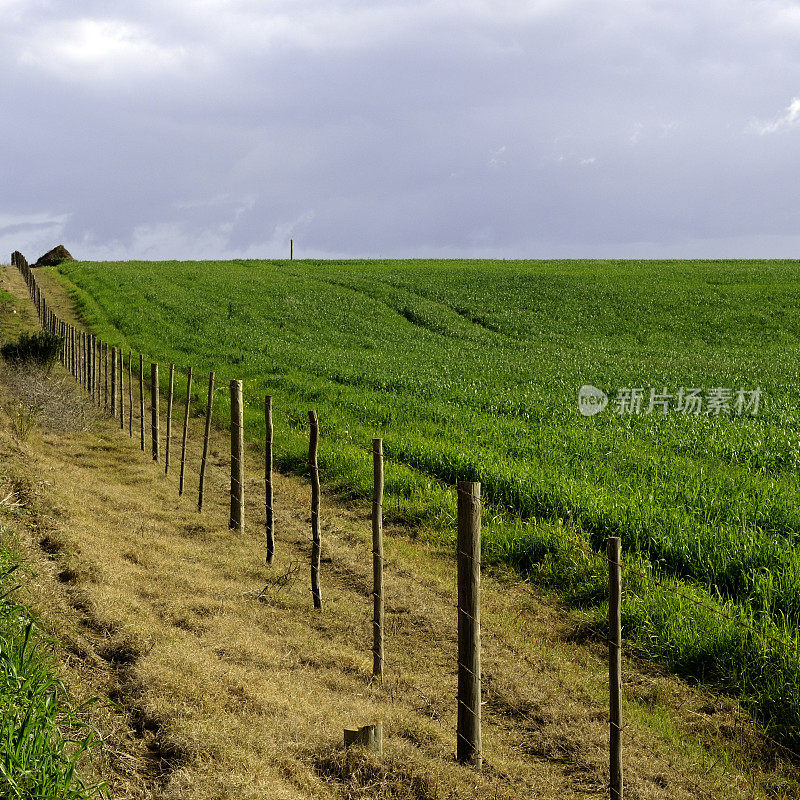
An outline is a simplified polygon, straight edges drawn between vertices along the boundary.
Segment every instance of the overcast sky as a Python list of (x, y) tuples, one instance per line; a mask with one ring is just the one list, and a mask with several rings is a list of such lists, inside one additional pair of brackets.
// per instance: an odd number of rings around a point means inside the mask
[(0, 196), (0, 247), (6, 262), (14, 248), (34, 259), (59, 242), (82, 259), (285, 257), (292, 236), (297, 257), (800, 257), (800, 3), (787, 0), (406, 0), (155, 0), (151, 2), (0, 0), (0, 78), (3, 190)]

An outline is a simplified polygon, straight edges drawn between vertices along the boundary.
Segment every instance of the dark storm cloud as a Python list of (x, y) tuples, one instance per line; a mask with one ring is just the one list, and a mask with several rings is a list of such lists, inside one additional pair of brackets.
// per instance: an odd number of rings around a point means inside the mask
[(9, 124), (0, 132), (8, 184), (0, 210), (0, 246), (36, 254), (60, 240), (85, 258), (284, 256), (291, 236), (300, 255), (703, 256), (792, 255), (799, 251), (800, 196), (795, 175), (800, 164), (800, 7), (790, 2), (506, 2), (272, 2), (47, 3), (0, 0), (5, 25), (0, 33), (0, 94)]

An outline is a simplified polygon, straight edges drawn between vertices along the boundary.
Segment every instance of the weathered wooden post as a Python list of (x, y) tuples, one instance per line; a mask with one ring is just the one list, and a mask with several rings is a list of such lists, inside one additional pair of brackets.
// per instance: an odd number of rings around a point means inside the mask
[(192, 367), (189, 365), (187, 377), (187, 388), (186, 403), (183, 427), (181, 454), (181, 459), (179, 483), (179, 496), (183, 494), (184, 486), (184, 480), (186, 457), (186, 449), (188, 433), (188, 425), (190, 414), (191, 393), (192, 379)]
[(458, 701), (457, 724), (457, 760), (480, 770), (482, 766), (481, 721), (480, 570), (480, 544), (481, 522), (480, 482), (458, 482), (457, 486), (458, 504), (457, 568), (458, 580)]
[(140, 417), (140, 445), (143, 453), (145, 450), (145, 427), (144, 418), (145, 412), (144, 389), (144, 363), (143, 354), (140, 354), (139, 359), (139, 395)]
[(128, 368), (128, 383), (129, 405), (128, 424), (129, 422), (129, 435), (131, 439), (133, 435), (132, 428), (133, 430), (133, 395), (132, 372), (132, 351), (129, 349)]
[(312, 492), (311, 509), (312, 542), (311, 561), (311, 585), (314, 605), (315, 609), (321, 609), (322, 605), (319, 578), (321, 559), (321, 543), (319, 519), (320, 497), (320, 486), (318, 466), (318, 443), (319, 435), (317, 415), (316, 411), (309, 411), (310, 430), (309, 447), (309, 466)]
[(621, 750), (622, 716), (621, 707), (621, 537), (610, 537), (607, 543), (607, 552), (609, 571), (609, 658), (610, 728), (610, 800), (623, 800), (623, 780)]
[(120, 425), (121, 430), (124, 432), (125, 426), (125, 397), (124, 390), (125, 386), (124, 381), (124, 372), (125, 366), (124, 351), (120, 346), (119, 351), (119, 403)]
[(168, 390), (167, 415), (166, 426), (165, 461), (165, 474), (168, 474), (170, 462), (171, 431), (174, 388), (174, 384), (175, 364), (171, 362), (170, 366)]
[(273, 431), (272, 408), (272, 396), (265, 396), (265, 499), (266, 521), (266, 563), (271, 564), (274, 559), (274, 513), (273, 506), (274, 496), (272, 479), (273, 467)]
[(211, 371), (209, 378), (208, 398), (207, 401), (204, 440), (199, 479), (198, 504), (198, 512), (202, 511), (204, 488), (204, 482), (206, 467), (210, 434), (213, 403), (213, 397), (215, 373)]
[(152, 451), (152, 459), (157, 462), (159, 461), (160, 451), (159, 417), (159, 394), (158, 363), (151, 363), (151, 429)]
[(111, 416), (116, 419), (117, 411), (117, 349), (115, 345), (111, 349)]
[(384, 659), (383, 625), (384, 611), (383, 582), (383, 547), (382, 510), (384, 483), (383, 443), (381, 438), (373, 438), (373, 471), (374, 475), (372, 517), (373, 555), (373, 676), (382, 680)]
[(230, 511), (229, 528), (238, 531), (243, 531), (244, 475), (243, 465), (244, 459), (243, 412), (242, 380), (231, 380), (230, 385), (231, 419), (231, 464)]

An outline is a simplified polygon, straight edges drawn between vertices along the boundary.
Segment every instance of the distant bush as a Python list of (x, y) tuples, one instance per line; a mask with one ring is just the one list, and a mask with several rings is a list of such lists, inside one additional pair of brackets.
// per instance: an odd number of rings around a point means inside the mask
[(51, 370), (57, 359), (61, 350), (62, 342), (61, 337), (48, 331), (40, 331), (32, 334), (22, 333), (17, 340), (4, 343), (0, 348), (0, 354), (6, 361), (17, 364), (28, 363), (35, 363), (47, 372)]

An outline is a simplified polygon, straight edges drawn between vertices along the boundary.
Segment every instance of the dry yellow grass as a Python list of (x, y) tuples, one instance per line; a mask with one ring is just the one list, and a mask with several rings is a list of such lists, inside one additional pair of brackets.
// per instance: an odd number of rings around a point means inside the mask
[[(506, 575), (486, 575), (483, 590), (484, 734), (485, 767), (481, 775), (455, 763), (455, 573), (451, 555), (402, 530), (386, 530), (387, 664), (383, 685), (371, 680), (371, 589), (370, 528), (366, 509), (323, 501), (323, 611), (313, 611), (309, 583), (309, 489), (300, 478), (276, 476), (276, 561), (265, 566), (260, 484), (253, 468), (246, 490), (248, 516), (244, 535), (228, 531), (224, 435), (217, 434), (203, 515), (196, 513), (196, 477), (189, 478), (187, 494), (178, 499), (176, 475), (165, 476), (111, 420), (100, 420), (92, 431), (67, 433), (40, 429), (23, 445), (12, 443), (6, 418), (0, 419), (0, 454), (8, 483), (15, 483), (27, 513), (7, 516), (20, 545), (39, 572), (33, 588), (38, 610), (61, 644), (65, 673), (81, 698), (99, 692), (110, 696), (119, 709), (96, 706), (93, 714), (109, 745), (98, 767), (117, 798), (418, 798), (597, 798), (607, 796), (607, 675), (604, 650), (568, 611)], [(662, 798), (795, 796), (781, 767), (759, 773), (753, 725), (731, 717), (727, 706), (672, 679), (627, 664), (625, 716), (632, 738), (625, 740), (626, 798), (652, 800)], [(377, 721), (384, 723), (384, 757), (342, 750), (342, 728)], [(6, 268), (1, 285), (21, 294), (16, 276)]]

